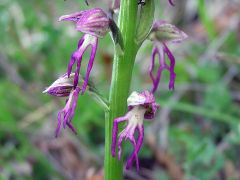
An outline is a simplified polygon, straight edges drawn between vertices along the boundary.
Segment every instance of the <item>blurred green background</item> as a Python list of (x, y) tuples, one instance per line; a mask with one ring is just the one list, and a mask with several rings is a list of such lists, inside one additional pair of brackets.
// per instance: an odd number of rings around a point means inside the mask
[[(168, 72), (165, 72), (156, 96), (157, 100), (161, 107), (157, 116), (153, 122), (146, 122), (145, 143), (139, 154), (141, 170), (138, 174), (134, 168), (125, 172), (125, 179), (189, 179), (193, 180), (198, 179), (240, 179), (240, 85), (240, 0), (217, 0), (213, 1), (195, 0), (184, 0), (177, 2), (175, 7), (169, 6), (168, 2), (156, 0), (156, 8), (155, 19), (164, 19), (175, 24), (189, 35), (189, 39), (185, 43), (168, 45), (176, 57), (176, 68), (177, 78), (174, 92), (167, 89), (168, 77)], [(73, 122), (78, 131), (78, 135), (72, 134), (68, 129), (61, 132), (60, 137), (56, 139), (54, 135), (57, 112), (64, 106), (65, 98), (50, 97), (41, 92), (61, 75), (66, 72), (68, 62), (72, 52), (76, 49), (78, 41), (82, 34), (74, 30), (74, 25), (66, 22), (56, 22), (59, 16), (88, 8), (82, 0), (50, 0), (46, 1), (28, 0), (0, 0), (0, 7), (0, 137), (0, 179), (83, 179), (96, 180), (103, 179), (104, 129), (104, 112), (89, 95), (80, 96)], [(109, 35), (100, 40), (94, 67), (91, 74), (91, 79), (102, 94), (107, 97), (110, 83), (113, 52), (113, 46)], [(148, 73), (152, 47), (151, 42), (146, 41), (138, 53), (135, 65), (131, 90), (140, 91), (151, 88), (151, 83)], [(89, 1), (91, 7), (99, 6), (107, 10), (110, 4), (109, 0)], [(125, 143), (124, 160), (132, 150), (130, 143)], [(88, 58), (86, 53), (82, 68), (86, 65)]]

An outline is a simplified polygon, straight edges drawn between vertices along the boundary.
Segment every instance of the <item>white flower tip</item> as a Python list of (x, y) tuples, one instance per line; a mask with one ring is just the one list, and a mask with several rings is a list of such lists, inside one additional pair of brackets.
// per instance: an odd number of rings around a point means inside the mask
[(60, 18), (59, 16), (58, 22), (63, 21), (61, 20), (65, 19), (65, 16), (61, 16)]
[(43, 93), (47, 93), (49, 88), (47, 88), (43, 91), (41, 92)]
[(187, 39), (188, 37), (188, 36), (185, 32), (181, 31), (180, 34), (179, 38), (173, 39), (172, 42), (176, 43), (180, 43)]
[(58, 20), (58, 22), (63, 21), (71, 17), (69, 16), (71, 15), (62, 15), (64, 16), (60, 16)]
[(51, 86), (47, 87), (46, 87), (44, 91), (41, 92), (43, 93), (48, 93), (48, 91), (53, 87)]

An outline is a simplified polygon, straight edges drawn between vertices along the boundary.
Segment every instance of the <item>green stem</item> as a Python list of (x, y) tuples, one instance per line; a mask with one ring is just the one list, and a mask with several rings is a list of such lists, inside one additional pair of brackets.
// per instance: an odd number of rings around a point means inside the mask
[(105, 168), (104, 179), (107, 180), (123, 180), (123, 164), (122, 160), (119, 161), (116, 156), (114, 159), (111, 155), (112, 130), (113, 120), (117, 117), (124, 115), (126, 112), (127, 102), (127, 98), (129, 94), (130, 85), (132, 76), (132, 71), (137, 51), (137, 46), (135, 42), (136, 29), (137, 15), (137, 0), (121, 0), (120, 12), (118, 22), (119, 28), (122, 34), (124, 47), (124, 53), (120, 55), (115, 52), (112, 75), (112, 79), (110, 91), (110, 96), (109, 100), (110, 110), (106, 115), (105, 130), (105, 155), (104, 170)]

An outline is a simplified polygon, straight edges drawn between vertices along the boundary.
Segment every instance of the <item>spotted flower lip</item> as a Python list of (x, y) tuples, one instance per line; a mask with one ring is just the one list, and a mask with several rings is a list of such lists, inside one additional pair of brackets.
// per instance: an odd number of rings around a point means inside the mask
[[(119, 136), (118, 143), (118, 158), (120, 161), (122, 152), (121, 144), (122, 146), (122, 141), (128, 139), (132, 144), (134, 148), (133, 152), (132, 153), (127, 160), (126, 169), (128, 169), (132, 167), (134, 160), (136, 160), (136, 166), (139, 171), (139, 167), (138, 154), (142, 145), (144, 137), (144, 131), (143, 120), (146, 119), (153, 119), (157, 110), (159, 106), (155, 101), (155, 99), (152, 93), (148, 91), (145, 91), (141, 93), (135, 92), (132, 93), (127, 100), (128, 106), (128, 111), (124, 116), (114, 119), (112, 133), (112, 141), (111, 152), (113, 157), (115, 157), (116, 153), (116, 149), (118, 132), (118, 124), (125, 121), (128, 121), (127, 125), (120, 134)], [(138, 134), (137, 140), (136, 140), (134, 135), (136, 131)]]
[(84, 33), (92, 35), (92, 36), (101, 37), (105, 36), (109, 31), (109, 25), (110, 21), (106, 13), (100, 8), (94, 8), (92, 9), (86, 10), (78, 12), (73, 13), (68, 15), (64, 15), (60, 17), (58, 21), (71, 21), (75, 22), (76, 26), (76, 30), (80, 31)]

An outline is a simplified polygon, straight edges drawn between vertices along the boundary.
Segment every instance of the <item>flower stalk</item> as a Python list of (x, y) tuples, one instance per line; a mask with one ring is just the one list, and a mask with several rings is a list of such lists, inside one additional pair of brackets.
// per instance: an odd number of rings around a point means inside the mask
[(118, 20), (118, 25), (122, 35), (123, 39), (124, 50), (123, 54), (120, 54), (115, 51), (113, 66), (111, 86), (110, 89), (110, 95), (109, 99), (110, 111), (106, 113), (105, 130), (105, 150), (104, 173), (104, 180), (123, 180), (123, 164), (122, 160), (119, 161), (116, 156), (114, 159), (111, 155), (112, 130), (113, 124), (113, 120), (117, 117), (124, 115), (126, 111), (127, 105), (127, 99), (129, 94), (129, 90), (132, 76), (132, 71), (137, 51), (137, 45), (135, 41), (136, 28), (137, 24), (137, 12), (138, 6), (136, 1), (130, 0), (121, 0), (120, 12)]

